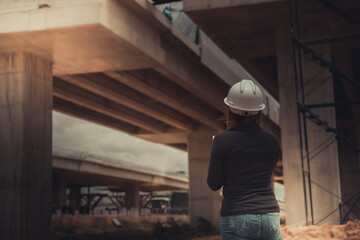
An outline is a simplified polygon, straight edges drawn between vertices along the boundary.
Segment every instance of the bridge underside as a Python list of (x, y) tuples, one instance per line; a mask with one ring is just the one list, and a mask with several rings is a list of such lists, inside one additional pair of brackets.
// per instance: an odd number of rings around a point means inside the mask
[[(42, 30), (1, 34), (0, 51), (18, 50), (32, 52), (53, 62), (53, 106), (54, 110), (122, 131), (144, 139), (164, 144), (185, 151), (187, 150), (187, 132), (219, 132), (225, 130), (224, 119), (225, 108), (223, 101), (229, 86), (202, 63), (199, 56), (199, 46), (187, 39), (179, 39), (174, 29), (168, 28), (167, 19), (163, 16), (151, 17), (145, 22), (136, 18), (137, 11), (145, 11), (141, 7), (127, 2), (123, 5), (109, 0), (107, 7), (109, 20), (96, 19), (85, 19), (90, 23), (78, 26), (54, 28)], [(279, 127), (267, 117), (263, 117), (263, 127), (281, 137)], [(282, 181), (281, 163), (278, 164), (276, 181)], [(88, 11), (95, 11), (99, 4), (87, 3)], [(126, 21), (120, 18), (121, 13), (127, 17)], [(57, 23), (46, 23), (49, 25)]]
[[(218, 227), (219, 194), (211, 192), (205, 185), (212, 136), (225, 129), (223, 118), (226, 109), (222, 102), (230, 86), (203, 62), (216, 63), (215, 59), (203, 59), (199, 45), (189, 40), (170, 24), (172, 23), (147, 0), (130, 1), (100, 0), (83, 3), (65, 3), (56, 0), (50, 8), (40, 9), (37, 5), (33, 8), (22, 10), (20, 14), (15, 7), (0, 15), (2, 21), (12, 23), (0, 27), (0, 72), (5, 81), (0, 81), (0, 105), (9, 116), (23, 120), (14, 122), (0, 116), (0, 130), (5, 132), (1, 136), (0, 148), (6, 152), (5, 158), (14, 164), (2, 170), (9, 174), (15, 172), (16, 177), (7, 179), (20, 179), (16, 183), (24, 181), (34, 183), (31, 187), (39, 191), (37, 194), (23, 193), (21, 182), (14, 189), (13, 196), (35, 197), (27, 203), (40, 202), (42, 195), (46, 195), (49, 188), (40, 189), (32, 179), (35, 174), (39, 183), (48, 182), (51, 175), (41, 175), (45, 172), (51, 172), (51, 110), (55, 110), (122, 131), (144, 139), (164, 144), (189, 152), (190, 192), (190, 206), (193, 210), (192, 225), (196, 226), (196, 216), (203, 216), (209, 219)], [(268, 113), (263, 119), (263, 127), (280, 136), (280, 131), (274, 115), (278, 115), (278, 102), (276, 107), (270, 107)], [(33, 233), (35, 239), (47, 239), (47, 234), (38, 229)], [(279, 161), (275, 180), (282, 182), (282, 162)], [(38, 216), (32, 212), (28, 214), (46, 220), (47, 209)], [(20, 232), (26, 234), (20, 222), (14, 229), (22, 228), (11, 233)], [(28, 167), (28, 163), (34, 161), (41, 167)], [(14, 171), (21, 168), (29, 171), (23, 176), (20, 171)], [(79, 182), (84, 180), (81, 175), (72, 179)], [(4, 201), (8, 204), (12, 203), (11, 194)], [(32, 208), (24, 204), (18, 211)], [(20, 148), (14, 153), (10, 151), (15, 146)], [(31, 223), (25, 223), (30, 225), (25, 229), (32, 229)], [(14, 141), (7, 141), (11, 137)]]

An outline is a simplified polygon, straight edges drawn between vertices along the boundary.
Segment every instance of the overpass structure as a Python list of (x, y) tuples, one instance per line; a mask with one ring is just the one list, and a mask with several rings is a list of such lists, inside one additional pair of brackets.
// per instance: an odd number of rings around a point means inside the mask
[[(0, 239), (48, 239), (50, 234), (52, 146), (51, 110), (55, 110), (100, 124), (149, 140), (187, 151), (189, 156), (189, 179), (191, 224), (196, 227), (196, 219), (201, 216), (209, 220), (218, 227), (220, 202), (219, 193), (210, 191), (206, 185), (207, 168), (213, 134), (224, 131), (222, 118), (226, 110), (223, 100), (230, 86), (243, 78), (254, 78), (239, 64), (230, 58), (203, 32), (199, 29), (196, 42), (191, 41), (178, 29), (149, 1), (141, 0), (43, 1), (27, 0), (22, 2), (4, 1), (0, 4), (0, 108), (0, 150), (1, 154), (0, 169), (2, 195), (6, 197), (0, 199), (1, 215), (10, 220), (0, 226)], [(279, 104), (271, 91), (263, 87), (268, 107), (262, 125), (279, 136)], [(282, 161), (277, 168), (277, 180), (282, 181)]]
[(128, 185), (137, 185), (137, 189), (144, 191), (171, 190), (175, 190), (179, 189), (188, 190), (189, 187), (187, 178), (173, 176), (166, 174), (144, 170), (123, 166), (119, 164), (109, 163), (99, 160), (89, 158), (81, 159), (77, 159), (66, 156), (54, 155), (52, 163), (54, 173), (58, 174), (65, 178), (69, 182), (73, 184), (92, 186), (113, 186), (119, 189), (124, 189), (128, 187)]
[[(69, 156), (57, 154), (53, 156), (52, 164), (53, 170), (53, 200), (52, 198), (53, 207), (60, 208), (65, 205), (66, 195), (66, 188), (69, 187), (71, 196), (77, 197), (81, 195), (80, 186), (104, 186), (110, 189), (117, 189), (125, 192), (125, 204), (128, 209), (140, 209), (140, 198), (139, 191), (150, 192), (160, 190), (189, 190), (189, 182), (187, 178), (173, 176), (166, 174), (144, 170), (133, 167), (125, 166), (121, 163), (117, 164), (90, 158), (77, 159)], [(80, 207), (78, 199), (69, 199), (76, 207)]]

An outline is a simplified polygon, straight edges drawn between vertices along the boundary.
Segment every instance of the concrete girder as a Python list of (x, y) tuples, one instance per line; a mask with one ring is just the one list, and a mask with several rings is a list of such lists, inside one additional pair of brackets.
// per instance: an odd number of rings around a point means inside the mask
[[(108, 1), (108, 11), (109, 17), (106, 26), (116, 34), (128, 42), (134, 45), (144, 53), (149, 56), (157, 62), (159, 67), (153, 68), (188, 91), (202, 99), (218, 110), (224, 112), (225, 108), (223, 104), (223, 98), (229, 88), (218, 78), (209, 71), (196, 65), (189, 59), (184, 57), (173, 49), (167, 48), (163, 48), (162, 40), (160, 31), (151, 26), (153, 23), (160, 24), (165, 27), (164, 30), (171, 32), (168, 19), (149, 2), (145, 0), (136, 1), (136, 4), (125, 0), (121, 0), (120, 3), (117, 1)], [(137, 16), (137, 10), (144, 14), (142, 19)], [(118, 20), (120, 15), (122, 21)], [(189, 39), (187, 44), (191, 44)], [(123, 4), (128, 5), (125, 8)]]
[[(215, 113), (209, 109), (202, 108), (195, 108), (197, 105), (194, 100), (191, 105), (180, 100), (169, 94), (177, 90), (173, 88), (171, 89), (167, 88), (168, 94), (164, 93), (167, 91), (160, 91), (158, 86), (151, 85), (151, 81), (145, 81), (148, 79), (139, 79), (139, 74), (137, 77), (132, 74), (128, 72), (105, 72), (106, 75), (130, 87), (131, 87), (144, 94), (183, 113), (208, 126), (220, 131), (224, 129), (224, 127), (222, 123), (216, 121), (220, 116)], [(146, 75), (149, 76), (151, 79), (151, 75)]]
[[(136, 13), (136, 9), (144, 10), (137, 2), (130, 11), (129, 6), (122, 5), (130, 1), (99, 0), (80, 4), (60, 4), (55, 2), (52, 8), (25, 10), (12, 29), (4, 27), (0, 28), (0, 33), (5, 33), (1, 40), (1, 46), (6, 46), (6, 49), (19, 47), (30, 50), (54, 59), (54, 75), (60, 75), (73, 73), (96, 72), (127, 69), (156, 68), (172, 77), (171, 80), (204, 99), (219, 110), (223, 111), (222, 99), (226, 91), (226, 84), (214, 84), (209, 82), (222, 82), (209, 71), (194, 66), (190, 61), (173, 49), (163, 47), (161, 33), (172, 32), (168, 19), (150, 3), (142, 1), (148, 6), (140, 18)], [(10, 11), (1, 15), (2, 22), (8, 22), (18, 14)], [(69, 18), (63, 17), (64, 21), (57, 21), (51, 17), (62, 13), (66, 14)], [(183, 45), (196, 50), (196, 45), (189, 40)], [(24, 31), (20, 33), (8, 33), (11, 31)], [(208, 86), (205, 92), (203, 85)], [(186, 38), (182, 37), (182, 42), (186, 41)], [(32, 23), (28, 24), (29, 18)], [(155, 19), (152, 14), (156, 15)]]
[(170, 143), (166, 144), (166, 145), (177, 149), (183, 151), (187, 151), (188, 147), (187, 149), (187, 144), (183, 143)]
[(250, 0), (252, 1), (246, 0), (224, 0), (220, 1), (216, 0), (203, 0), (197, 1), (185, 0), (184, 3), (184, 10), (187, 11), (193, 11), (209, 9), (218, 8), (224, 8), (237, 7), (249, 5), (263, 4), (267, 3), (282, 2), (286, 2), (286, 0)]
[(194, 128), (191, 119), (185, 117), (164, 105), (157, 104), (152, 102), (150, 98), (145, 98), (145, 96), (142, 96), (134, 91), (133, 90), (132, 95), (137, 95), (134, 97), (130, 96), (130, 91), (128, 91), (132, 89), (122, 87), (118, 84), (111, 82), (111, 79), (106, 79), (106, 76), (102, 77), (100, 81), (96, 82), (92, 80), (87, 76), (75, 75), (67, 75), (63, 76), (58, 76), (59, 78), (76, 86), (84, 89), (88, 91), (110, 100), (118, 104), (122, 105), (163, 122), (176, 128), (187, 131), (192, 131)]
[(162, 133), (166, 132), (169, 128), (167, 126), (160, 122), (143, 114), (137, 112), (133, 110), (114, 103), (106, 99), (76, 87), (59, 79), (54, 78), (54, 86), (53, 95), (59, 98), (75, 103), (79, 105), (93, 110), (114, 118), (156, 133)]
[(182, 151), (186, 151), (187, 149), (185, 142), (184, 144), (183, 135), (186, 133), (179, 132), (169, 133), (153, 134), (152, 132), (127, 123), (92, 110), (54, 96), (53, 101), (54, 106), (54, 110), (88, 121), (105, 126), (105, 127), (109, 127), (115, 130), (118, 130), (143, 139), (146, 140), (164, 144), (170, 147), (178, 149)]
[[(200, 98), (222, 112), (226, 111), (222, 101), (229, 87), (219, 79), (223, 77), (214, 71), (213, 66), (207, 65), (205, 69), (199, 61), (202, 53), (199, 49), (203, 47), (192, 42), (183, 35), (169, 22), (167, 18), (150, 3), (144, 0), (130, 1), (99, 0), (83, 3), (72, 3), (56, 1), (49, 8), (39, 9), (33, 6), (28, 9), (20, 9), (23, 11), (21, 17), (17, 15), (16, 9), (9, 3), (4, 6), (1, 18), (3, 22), (8, 22), (17, 16), (17, 20), (10, 30), (6, 25), (0, 28), (2, 35), (0, 47), (4, 46), (15, 49), (19, 47), (37, 52), (41, 56), (51, 57), (54, 61), (54, 75), (60, 75), (78, 73), (152, 68)], [(55, 21), (60, 13), (70, 16), (60, 21)], [(179, 50), (165, 46), (179, 46)], [(20, 31), (14, 33), (10, 31)]]
[(76, 104), (54, 96), (53, 99), (53, 109), (60, 112), (88, 121), (98, 124), (102, 125), (131, 134), (149, 134), (153, 132), (135, 126), (120, 120), (116, 119), (92, 110)]
[[(210, 71), (198, 62), (199, 46), (184, 37), (178, 30), (173, 27), (165, 16), (147, 1), (129, 1), (99, 0), (83, 3), (64, 3), (56, 1), (47, 9), (24, 9), (21, 16), (11, 30), (6, 27), (0, 28), (2, 35), (0, 47), (15, 48), (30, 49), (40, 55), (49, 57), (54, 60), (54, 74), (59, 75), (79, 73), (152, 68), (160, 72), (174, 82), (202, 99), (221, 112), (226, 111), (222, 101), (229, 87)], [(12, 5), (8, 3), (3, 11), (7, 13), (0, 16), (4, 23), (18, 15), (11, 9)], [(164, 46), (173, 46), (172, 40), (176, 46), (182, 45), (184, 49), (194, 53), (192, 59), (182, 54), (183, 50), (179, 51)], [(62, 21), (55, 21), (54, 15), (58, 16), (61, 13), (70, 16)], [(10, 31), (22, 31), (17, 33), (10, 33)], [(91, 13), (81, 17), (85, 13)]]
[(184, 133), (181, 132), (177, 133), (173, 133), (153, 134), (139, 134), (135, 135), (135, 136), (151, 141), (164, 144), (176, 144), (187, 143), (187, 133), (183, 132)]

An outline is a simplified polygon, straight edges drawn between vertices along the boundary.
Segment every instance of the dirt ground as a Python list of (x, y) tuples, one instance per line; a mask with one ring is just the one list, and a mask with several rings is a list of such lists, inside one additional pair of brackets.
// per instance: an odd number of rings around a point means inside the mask
[(202, 234), (187, 233), (177, 234), (173, 233), (158, 235), (154, 235), (152, 231), (134, 231), (127, 230), (125, 231), (121, 231), (109, 233), (86, 234), (76, 235), (70, 234), (66, 236), (65, 235), (61, 236), (53, 236), (52, 240), (146, 240), (170, 240), (168, 239), (175, 240), (220, 240), (220, 235)]
[(309, 240), (307, 239), (315, 240), (326, 240), (330, 239), (339, 240), (360, 240), (360, 220), (356, 220), (354, 221), (350, 221), (343, 225), (329, 225), (325, 224), (320, 226), (307, 226), (309, 227), (303, 226), (291, 227), (284, 226), (282, 229), (283, 240)]
[[(81, 230), (77, 229), (74, 233), (59, 231), (53, 233), (53, 240), (130, 240), (169, 240), (167, 239), (176, 240), (219, 240), (221, 239), (219, 235), (206, 233), (196, 233), (189, 231), (167, 231), (163, 229), (162, 231), (144, 230), (132, 230), (128, 229), (118, 230), (112, 227), (105, 229), (82, 228)], [(300, 226), (292, 227), (282, 226), (282, 232), (283, 240), (327, 240), (331, 239), (338, 240), (360, 240), (360, 220), (355, 220), (343, 225), (327, 225), (325, 224), (321, 226)]]

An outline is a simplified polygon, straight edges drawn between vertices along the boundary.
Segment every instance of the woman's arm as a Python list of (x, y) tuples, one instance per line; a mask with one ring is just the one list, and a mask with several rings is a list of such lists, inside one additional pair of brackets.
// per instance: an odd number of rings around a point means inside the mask
[(218, 136), (215, 136), (212, 147), (209, 166), (208, 173), (207, 182), (209, 187), (214, 191), (216, 191), (220, 189), (223, 185), (223, 163), (225, 155), (224, 147)]

